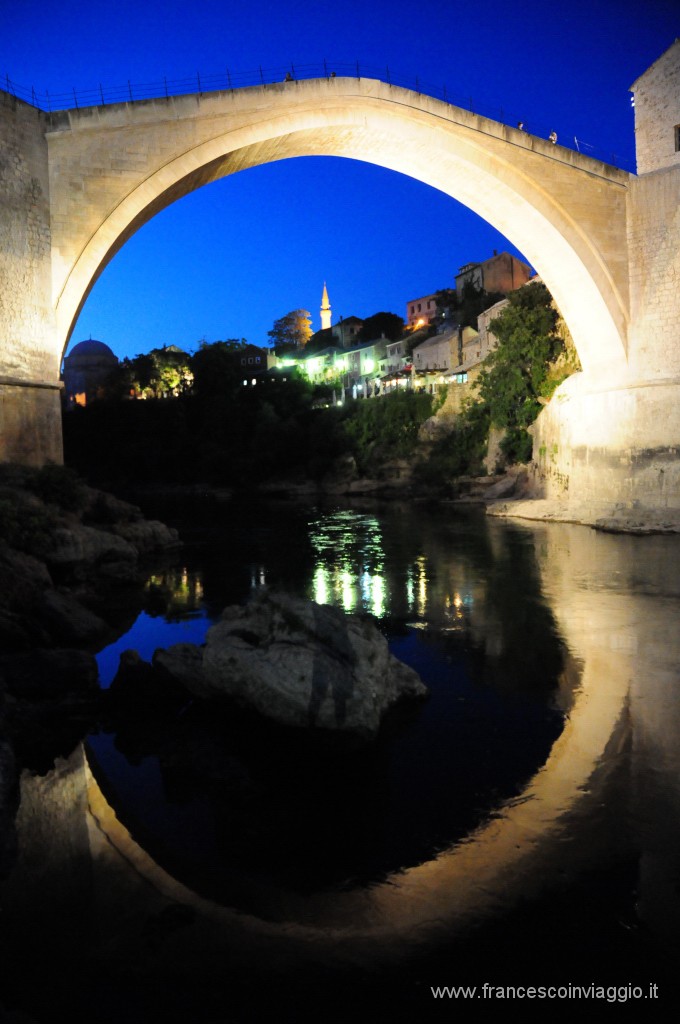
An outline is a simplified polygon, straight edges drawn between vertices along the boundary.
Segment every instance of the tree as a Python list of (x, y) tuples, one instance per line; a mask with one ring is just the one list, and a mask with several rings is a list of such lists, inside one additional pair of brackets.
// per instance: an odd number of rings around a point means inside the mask
[(478, 316), (505, 297), (501, 292), (488, 292), (475, 286), (472, 282), (467, 282), (459, 294), (456, 289), (444, 289), (435, 293), (437, 313), (440, 320), (454, 321), (462, 327), (471, 326), (476, 328)]
[(194, 379), (193, 393), (202, 396), (228, 394), (240, 384), (243, 375), (237, 353), (243, 349), (247, 343), (244, 339), (229, 339), (225, 341), (203, 342), (191, 358), (191, 368)]
[(282, 354), (287, 351), (304, 348), (312, 333), (310, 322), (311, 316), (307, 310), (298, 309), (288, 313), (281, 318), (275, 321), (272, 330), (268, 331), (268, 335), (272, 340), (271, 345), (275, 348), (276, 354)]
[(526, 429), (536, 417), (541, 407), (540, 399), (545, 397), (550, 365), (564, 350), (564, 344), (558, 330), (559, 315), (552, 302), (551, 296), (546, 286), (539, 282), (523, 287), (508, 295), (509, 305), (488, 325), (498, 340), (498, 346), (487, 358), (479, 377), (479, 393), (482, 400), (488, 407), (492, 423), (508, 431), (503, 447), (506, 455), (514, 459), (525, 459), (530, 450), (530, 439)]
[(447, 288), (435, 291), (435, 299), (436, 313), (438, 320), (442, 321), (447, 320), (454, 320), (458, 311), (459, 305), (459, 297), (455, 288)]
[(379, 312), (365, 319), (357, 337), (359, 342), (366, 342), (384, 337), (392, 341), (396, 340), (401, 337), (404, 327), (404, 321), (402, 317), (390, 312)]
[(129, 383), (129, 392), (149, 398), (175, 397), (189, 389), (194, 379), (190, 367), (190, 357), (175, 345), (154, 349), (146, 354), (140, 354), (129, 360), (124, 360), (122, 371), (123, 379)]

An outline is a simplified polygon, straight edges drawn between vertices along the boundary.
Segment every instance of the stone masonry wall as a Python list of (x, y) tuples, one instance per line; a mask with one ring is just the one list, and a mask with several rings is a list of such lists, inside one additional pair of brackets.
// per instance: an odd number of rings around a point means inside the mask
[(677, 148), (676, 130), (680, 123), (680, 39), (676, 39), (666, 52), (646, 71), (637, 80), (631, 88), (635, 99), (635, 126), (637, 169), (639, 175), (671, 166), (680, 166), (680, 152)]
[(0, 376), (29, 380), (57, 381), (59, 371), (53, 345), (53, 315), (51, 301), (51, 246), (47, 146), (44, 135), (46, 115), (4, 92), (0, 92)]
[(51, 299), (51, 243), (47, 148), (44, 132), (46, 124), (45, 114), (0, 90), (0, 462), (13, 461), (39, 465), (48, 460), (58, 462), (62, 460), (60, 405), (58, 386), (59, 359), (55, 344), (55, 322)]
[(647, 174), (631, 181), (628, 202), (628, 240), (630, 275), (631, 316), (629, 331), (629, 366), (633, 379), (660, 379), (680, 376), (680, 164), (677, 166)]

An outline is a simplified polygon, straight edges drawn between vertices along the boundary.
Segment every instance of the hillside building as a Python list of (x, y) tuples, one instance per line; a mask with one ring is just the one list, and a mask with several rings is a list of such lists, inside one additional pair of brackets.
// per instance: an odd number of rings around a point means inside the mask
[(437, 314), (436, 297), (435, 293), (415, 299), (409, 300), (406, 305), (406, 325), (410, 328), (414, 328), (424, 326), (432, 322)]
[(461, 294), (466, 285), (471, 284), (477, 289), (491, 293), (495, 292), (505, 294), (518, 288), (527, 283), (533, 275), (532, 268), (507, 252), (500, 253), (494, 252), (494, 256), (480, 263), (469, 263), (461, 267), (455, 278), (456, 293)]

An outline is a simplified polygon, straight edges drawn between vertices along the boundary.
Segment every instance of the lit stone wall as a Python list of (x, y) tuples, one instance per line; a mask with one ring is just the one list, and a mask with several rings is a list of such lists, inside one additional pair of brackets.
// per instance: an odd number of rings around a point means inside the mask
[(629, 198), (628, 233), (630, 268), (631, 321), (629, 332), (629, 371), (636, 377), (657, 379), (680, 376), (680, 163), (675, 167), (644, 175), (632, 182)]
[(680, 166), (680, 151), (677, 147), (676, 129), (680, 124), (680, 39), (676, 39), (666, 52), (630, 86), (634, 94), (637, 169), (639, 175), (671, 166)]
[(3, 342), (0, 352), (0, 374), (23, 379), (57, 380), (58, 370), (53, 349), (53, 318), (51, 306), (51, 252), (47, 149), (44, 136), (45, 120), (40, 112), (0, 91), (0, 336)]
[(614, 504), (656, 509), (680, 509), (680, 387), (674, 382), (639, 382), (608, 388), (606, 381), (596, 382), (579, 372), (568, 379), (556, 392), (531, 429), (534, 440), (533, 457), (544, 496), (596, 507), (610, 507)]
[(58, 385), (59, 359), (55, 344), (55, 322), (51, 299), (51, 249), (47, 149), (44, 134), (47, 119), (40, 112), (0, 91), (0, 460), (40, 464), (48, 459), (58, 462), (62, 459), (60, 412)]
[(534, 426), (534, 460), (546, 495), (594, 504), (605, 501), (661, 509), (680, 509), (680, 153), (675, 152), (675, 131), (680, 122), (680, 40), (675, 43), (635, 84), (636, 138), (639, 176), (631, 178), (627, 192), (627, 242), (630, 307), (625, 375), (578, 374), (561, 386)]

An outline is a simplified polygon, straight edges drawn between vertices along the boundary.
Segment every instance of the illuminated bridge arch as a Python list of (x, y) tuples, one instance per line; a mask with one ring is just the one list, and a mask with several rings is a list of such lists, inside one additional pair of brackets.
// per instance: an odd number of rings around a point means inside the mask
[(628, 315), (628, 278), (625, 211), (628, 173), (429, 97), (370, 79), (336, 78), (277, 84), (226, 92), (158, 99), (52, 113), (48, 132), (53, 302), (56, 313), (58, 357), (60, 361), (81, 308), (101, 271), (134, 232), (163, 208), (197, 188), (239, 170), (292, 157), (319, 155), (357, 159), (401, 172), (452, 196), (488, 221), (518, 247), (545, 281), (570, 329), (585, 370), (622, 376), (625, 368)]

